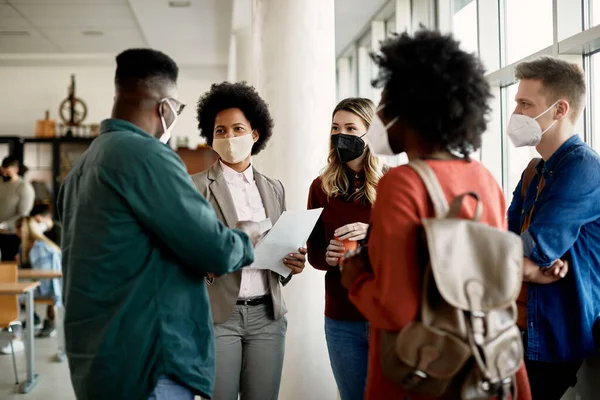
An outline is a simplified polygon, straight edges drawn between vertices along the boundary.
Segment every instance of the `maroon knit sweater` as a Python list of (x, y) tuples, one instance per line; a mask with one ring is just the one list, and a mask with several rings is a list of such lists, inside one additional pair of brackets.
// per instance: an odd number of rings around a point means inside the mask
[[(308, 202), (308, 209), (324, 208), (323, 212), (316, 225), (307, 243), (309, 263), (316, 269), (326, 271), (325, 282), (325, 316), (332, 319), (348, 321), (362, 321), (366, 320), (348, 299), (348, 291), (342, 286), (340, 272), (338, 267), (330, 267), (325, 260), (326, 249), (329, 244), (330, 240), (334, 238), (334, 231), (342, 226), (356, 222), (369, 223), (371, 215), (371, 204), (358, 202), (347, 199), (348, 196), (328, 198), (321, 186), (321, 177), (313, 181), (310, 188)], [(364, 184), (364, 172), (355, 174), (348, 170), (351, 190), (355, 190)]]

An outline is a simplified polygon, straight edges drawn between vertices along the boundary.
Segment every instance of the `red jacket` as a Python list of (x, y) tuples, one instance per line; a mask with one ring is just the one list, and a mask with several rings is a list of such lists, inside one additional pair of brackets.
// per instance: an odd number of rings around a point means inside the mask
[[(373, 272), (359, 277), (350, 290), (350, 299), (371, 323), (370, 355), (366, 396), (366, 400), (404, 400), (407, 395), (399, 386), (387, 380), (383, 375), (380, 364), (379, 343), (381, 330), (400, 330), (418, 317), (419, 305), (421, 297), (420, 270), (417, 261), (417, 234), (422, 218), (433, 217), (433, 208), (423, 183), (417, 174), (410, 167), (402, 166), (391, 170), (379, 182), (376, 201), (373, 208), (369, 246), (369, 256)], [(477, 192), (484, 204), (482, 221), (492, 226), (506, 229), (506, 207), (504, 195), (491, 173), (477, 161), (466, 162), (461, 160), (444, 161), (431, 159), (427, 164), (433, 169), (448, 200), (467, 191)], [(517, 374), (519, 400), (531, 400), (531, 394), (524, 364)], [(473, 217), (475, 201), (464, 201), (461, 217)], [(426, 400), (411, 395), (409, 400)]]

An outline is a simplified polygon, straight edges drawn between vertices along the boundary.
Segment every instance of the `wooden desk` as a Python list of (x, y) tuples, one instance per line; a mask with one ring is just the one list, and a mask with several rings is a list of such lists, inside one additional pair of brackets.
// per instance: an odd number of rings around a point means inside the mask
[(17, 262), (15, 261), (0, 261), (0, 266), (7, 265), (12, 266), (10, 265), (14, 266), (17, 266)]
[(38, 282), (30, 282), (8, 283), (4, 283), (0, 282), (0, 295), (20, 295), (25, 294), (31, 291), (41, 284)]
[(26, 319), (27, 323), (26, 345), (27, 365), (27, 379), (20, 387), (20, 393), (29, 393), (37, 384), (39, 380), (39, 376), (34, 373), (34, 301), (33, 290), (39, 286), (40, 282), (23, 282), (19, 283), (0, 283), (0, 295), (26, 295), (26, 311), (27, 315)]
[[(25, 280), (32, 280), (36, 281), (48, 279), (62, 278), (62, 271), (55, 271), (31, 269), (18, 269), (18, 279)], [(64, 310), (62, 304), (54, 306), (57, 312), (56, 325), (58, 336), (59, 348), (55, 359), (59, 362), (65, 361), (66, 357), (65, 351), (64, 328), (63, 324)], [(54, 305), (54, 301), (49, 299), (38, 299), (33, 302), (40, 304)]]
[(62, 278), (62, 272), (58, 271), (43, 270), (25, 269), (18, 269), (18, 279), (25, 279), (40, 280), (45, 279)]

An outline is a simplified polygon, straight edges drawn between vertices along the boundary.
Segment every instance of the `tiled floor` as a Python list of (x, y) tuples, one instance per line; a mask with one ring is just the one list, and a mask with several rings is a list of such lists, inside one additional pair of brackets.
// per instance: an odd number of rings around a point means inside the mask
[[(18, 394), (18, 387), (15, 383), (12, 361), (11, 355), (0, 355), (0, 400), (75, 400), (75, 398), (71, 384), (69, 375), (68, 362), (58, 363), (55, 360), (57, 345), (56, 337), (47, 339), (35, 339), (35, 371), (39, 374), (40, 378), (39, 382), (32, 392), (26, 395)], [(25, 352), (17, 353), (17, 365), (20, 382), (26, 378), (26, 365)], [(8, 343), (10, 336), (9, 332), (0, 332), (0, 348)], [(195, 399), (200, 400), (200, 396)]]
[[(67, 361), (58, 364), (54, 359), (57, 347), (57, 343), (56, 338), (35, 339), (35, 371), (39, 374), (40, 378), (39, 382), (32, 392), (26, 395), (18, 394), (18, 388), (15, 384), (12, 362), (12, 357), (9, 355), (0, 355), (0, 399), (5, 400), (75, 400), (70, 381)], [(25, 352), (17, 353), (17, 364), (20, 382), (26, 378), (26, 367)], [(7, 332), (0, 333), (0, 345), (3, 346), (8, 343), (10, 336)]]

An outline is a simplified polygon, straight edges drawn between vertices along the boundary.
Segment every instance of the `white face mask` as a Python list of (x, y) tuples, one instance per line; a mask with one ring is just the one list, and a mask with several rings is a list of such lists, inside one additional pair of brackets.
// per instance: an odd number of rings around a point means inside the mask
[(557, 101), (551, 106), (535, 118), (520, 114), (512, 114), (510, 118), (507, 130), (508, 135), (515, 147), (536, 146), (541, 142), (542, 135), (548, 131), (558, 120), (554, 120), (543, 132), (537, 120), (537, 119), (552, 109), (559, 102)]
[[(162, 143), (166, 144), (171, 137), (171, 132), (177, 120), (178, 115), (174, 107), (168, 99), (165, 99), (160, 101), (159, 108), (159, 113), (161, 121), (163, 128), (163, 133), (159, 139)], [(167, 127), (165, 118), (162, 111), (163, 107), (162, 108), (162, 103), (166, 103), (170, 109), (174, 117), (173, 121), (169, 127)]]
[(48, 224), (44, 222), (40, 222), (39, 224), (38, 222), (38, 226), (41, 232), (46, 232), (49, 228)]
[(381, 156), (391, 156), (396, 155), (389, 144), (388, 129), (396, 123), (398, 119), (396, 116), (386, 127), (378, 116), (378, 112), (382, 110), (384, 106), (379, 108), (378, 108), (376, 112), (365, 136), (366, 141), (370, 150), (374, 155)]
[(251, 153), (254, 142), (253, 134), (251, 132), (246, 135), (227, 138), (222, 138), (214, 139), (212, 146), (213, 150), (218, 153), (223, 160), (231, 164), (236, 164), (246, 159)]

